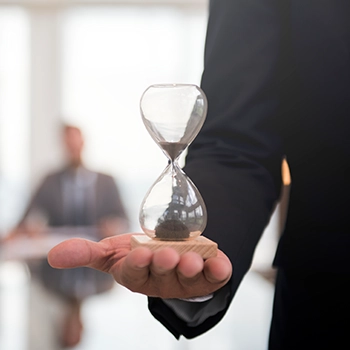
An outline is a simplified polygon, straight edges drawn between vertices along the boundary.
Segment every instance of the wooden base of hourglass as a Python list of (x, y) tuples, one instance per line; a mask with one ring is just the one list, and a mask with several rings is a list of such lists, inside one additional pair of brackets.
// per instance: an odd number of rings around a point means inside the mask
[(134, 235), (131, 238), (131, 248), (134, 249), (137, 247), (146, 247), (153, 251), (159, 250), (163, 248), (169, 247), (175, 249), (180, 255), (190, 251), (196, 252), (198, 254), (204, 259), (216, 256), (218, 247), (216, 243), (203, 236), (199, 236), (195, 239), (183, 241), (164, 241), (156, 239), (153, 239), (144, 234)]

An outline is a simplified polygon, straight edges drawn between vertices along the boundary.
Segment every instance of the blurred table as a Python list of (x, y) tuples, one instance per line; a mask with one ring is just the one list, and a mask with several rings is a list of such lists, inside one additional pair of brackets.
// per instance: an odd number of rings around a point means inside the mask
[(99, 236), (98, 231), (96, 227), (63, 227), (61, 228), (55, 228), (49, 229), (36, 237), (26, 237), (25, 233), (20, 235), (18, 238), (14, 238), (0, 245), (0, 261), (17, 260), (30, 260), (44, 258), (46, 257), (49, 250), (61, 242), (71, 238), (82, 238), (96, 241)]

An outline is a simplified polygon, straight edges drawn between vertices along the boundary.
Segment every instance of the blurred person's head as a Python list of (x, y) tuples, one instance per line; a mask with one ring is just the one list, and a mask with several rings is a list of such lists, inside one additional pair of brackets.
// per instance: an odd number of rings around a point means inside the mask
[(84, 145), (84, 138), (82, 132), (78, 127), (70, 125), (64, 125), (63, 130), (63, 139), (66, 151), (67, 159), (70, 166), (75, 167), (82, 165), (82, 153)]

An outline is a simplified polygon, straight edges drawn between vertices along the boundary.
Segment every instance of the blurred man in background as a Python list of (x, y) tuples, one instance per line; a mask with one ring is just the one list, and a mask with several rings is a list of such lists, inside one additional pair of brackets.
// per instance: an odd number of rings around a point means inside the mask
[[(127, 230), (128, 222), (124, 207), (114, 179), (110, 176), (87, 169), (83, 164), (82, 155), (84, 144), (83, 132), (76, 126), (64, 125), (63, 130), (63, 138), (67, 159), (64, 168), (47, 176), (36, 191), (18, 225), (8, 237), (12, 238), (21, 236), (36, 238), (52, 234), (62, 235), (62, 237), (83, 237), (97, 241), (109, 236), (119, 234)], [(88, 297), (111, 289), (113, 285), (113, 279), (107, 274), (85, 268), (81, 268), (63, 271), (53, 269), (47, 264), (46, 259), (32, 266), (31, 270), (33, 277), (37, 277), (45, 288), (63, 301), (67, 310), (63, 323), (58, 328), (59, 343), (64, 347), (70, 347), (79, 343), (83, 329), (80, 312), (82, 301)]]

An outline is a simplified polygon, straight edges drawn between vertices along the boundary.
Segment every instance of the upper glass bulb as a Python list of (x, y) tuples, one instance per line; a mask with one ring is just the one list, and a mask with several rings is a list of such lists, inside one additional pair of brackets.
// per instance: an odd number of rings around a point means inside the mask
[(207, 111), (207, 102), (205, 94), (200, 88), (195, 85), (185, 84), (170, 84), (168, 85), (152, 85), (142, 94), (140, 105), (141, 113), (143, 121), (148, 131), (153, 138), (170, 160), (175, 160), (192, 141), (198, 133), (204, 123)]

